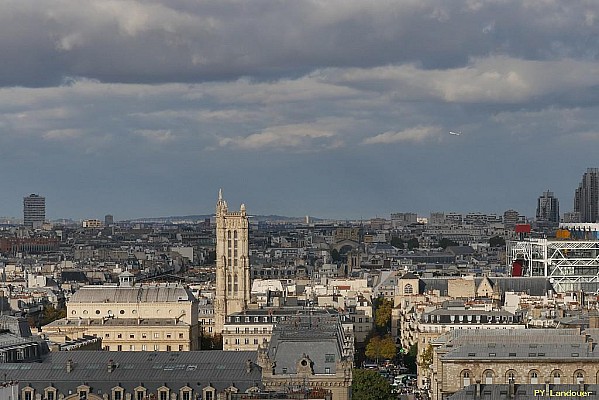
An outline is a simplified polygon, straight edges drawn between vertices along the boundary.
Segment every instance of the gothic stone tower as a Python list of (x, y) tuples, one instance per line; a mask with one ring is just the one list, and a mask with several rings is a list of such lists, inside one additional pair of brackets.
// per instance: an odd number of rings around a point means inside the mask
[(250, 301), (250, 275), (248, 233), (249, 225), (245, 205), (241, 205), (239, 212), (229, 212), (227, 204), (222, 197), (222, 190), (220, 190), (216, 209), (216, 294), (214, 306), (215, 320), (215, 333), (221, 334), (223, 329), (226, 315), (245, 310)]

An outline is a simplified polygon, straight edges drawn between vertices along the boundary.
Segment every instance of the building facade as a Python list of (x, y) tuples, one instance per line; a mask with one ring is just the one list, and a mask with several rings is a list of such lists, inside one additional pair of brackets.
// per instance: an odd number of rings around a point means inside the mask
[(24, 225), (31, 228), (39, 228), (45, 222), (46, 212), (45, 197), (40, 196), (36, 194), (32, 194), (28, 196), (23, 198), (23, 207)]
[(537, 202), (536, 217), (536, 221), (542, 223), (558, 224), (560, 222), (559, 201), (554, 195), (554, 192), (546, 191), (538, 198)]
[(580, 222), (599, 222), (599, 168), (588, 168), (584, 174), (578, 188), (576, 190), (574, 196), (574, 212), (579, 213), (580, 218)]
[(226, 316), (230, 314), (240, 312), (246, 309), (250, 301), (251, 286), (250, 277), (249, 248), (249, 224), (244, 203), (240, 206), (240, 212), (229, 212), (227, 204), (222, 197), (222, 190), (219, 194), (216, 210), (216, 288), (214, 307), (215, 334), (221, 334), (224, 326)]
[(116, 286), (99, 286), (91, 285), (83, 287), (73, 294), (67, 305), (67, 316), (42, 327), (42, 332), (52, 340), (59, 343), (88, 336), (95, 336), (102, 339), (103, 350), (113, 351), (187, 351), (200, 349), (199, 341), (198, 302), (188, 289), (176, 284), (161, 284), (156, 285)]

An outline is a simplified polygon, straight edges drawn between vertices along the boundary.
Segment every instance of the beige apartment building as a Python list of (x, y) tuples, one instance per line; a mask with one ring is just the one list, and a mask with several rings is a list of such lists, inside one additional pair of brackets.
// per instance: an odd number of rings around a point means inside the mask
[(188, 289), (178, 284), (126, 285), (120, 286), (85, 286), (74, 293), (67, 305), (67, 317), (53, 322), (43, 327), (42, 332), (52, 340), (59, 343), (89, 335), (101, 338), (103, 349), (114, 351), (186, 351), (199, 349), (198, 302)]

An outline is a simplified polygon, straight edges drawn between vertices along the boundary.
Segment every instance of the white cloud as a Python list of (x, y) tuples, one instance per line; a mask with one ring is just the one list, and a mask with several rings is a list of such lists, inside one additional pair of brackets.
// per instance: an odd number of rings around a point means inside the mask
[(140, 130), (135, 130), (134, 133), (145, 138), (152, 142), (159, 143), (164, 143), (173, 141), (175, 138), (170, 130), (152, 130), (142, 129)]
[(51, 130), (43, 134), (43, 139), (54, 140), (63, 140), (75, 138), (82, 136), (83, 131), (79, 129), (57, 129)]
[(421, 142), (439, 136), (443, 130), (439, 127), (435, 126), (418, 126), (400, 131), (389, 131), (364, 139), (362, 143), (365, 144), (388, 144), (402, 142)]
[(339, 147), (343, 145), (343, 141), (337, 137), (337, 133), (331, 124), (307, 123), (305, 124), (296, 124), (276, 126), (265, 128), (260, 132), (251, 134), (244, 137), (224, 138), (220, 139), (219, 144), (222, 147), (230, 146), (248, 150), (255, 150), (267, 148), (276, 149), (315, 150)]

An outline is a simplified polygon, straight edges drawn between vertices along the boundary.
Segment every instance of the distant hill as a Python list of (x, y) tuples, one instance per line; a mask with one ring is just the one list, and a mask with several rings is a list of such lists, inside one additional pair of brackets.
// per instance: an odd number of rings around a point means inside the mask
[[(121, 222), (137, 223), (148, 222), (172, 222), (176, 223), (187, 222), (195, 223), (214, 218), (214, 214), (210, 214), (206, 215), (195, 215), (177, 216), (159, 217), (139, 218), (130, 220), (120, 221)], [(297, 222), (304, 222), (306, 217), (292, 217), (276, 215), (253, 215), (249, 215), (251, 221), (260, 222), (288, 222), (292, 223)], [(310, 217), (310, 221), (313, 222), (323, 221), (325, 219)]]

